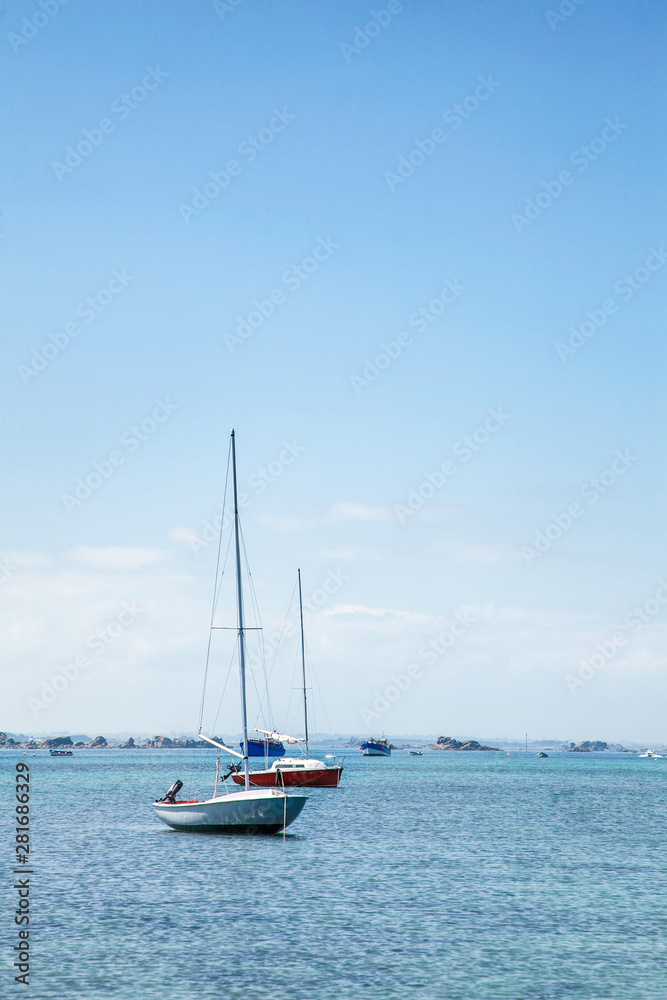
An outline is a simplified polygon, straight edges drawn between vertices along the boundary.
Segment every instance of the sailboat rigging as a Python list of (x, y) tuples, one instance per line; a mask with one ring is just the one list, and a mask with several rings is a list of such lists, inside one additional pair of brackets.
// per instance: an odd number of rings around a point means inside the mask
[[(251, 789), (248, 756), (248, 729), (247, 718), (245, 633), (238, 504), (235, 432), (231, 431), (231, 448), (236, 568), (237, 627), (238, 635), (241, 717), (243, 738), (242, 754), (200, 732), (201, 738), (241, 761), (240, 765), (232, 764), (222, 781), (231, 776), (245, 785), (242, 791), (230, 793), (225, 786), (226, 795), (218, 796), (219, 775), (219, 761), (216, 767), (216, 779), (213, 797), (205, 800), (178, 800), (177, 796), (183, 784), (179, 781), (175, 782), (163, 798), (152, 804), (158, 818), (173, 829), (190, 832), (251, 833), (275, 833), (291, 824), (301, 812), (307, 800), (305, 795), (287, 795), (282, 789)], [(214, 591), (214, 608), (218, 582), (216, 572)], [(243, 777), (235, 772), (239, 766), (243, 766)]]
[[(305, 743), (305, 757), (284, 757), (274, 762), (270, 768), (249, 772), (250, 785), (262, 787), (283, 787), (287, 786), (308, 787), (338, 787), (343, 769), (342, 765), (329, 766), (323, 761), (309, 758), (309, 739), (307, 689), (301, 570), (298, 569), (298, 582), (301, 646), (302, 687), (304, 719), (304, 739), (262, 730), (258, 731), (267, 733), (267, 737), (290, 743)], [(232, 774), (232, 780), (240, 784), (242, 780), (239, 774)]]

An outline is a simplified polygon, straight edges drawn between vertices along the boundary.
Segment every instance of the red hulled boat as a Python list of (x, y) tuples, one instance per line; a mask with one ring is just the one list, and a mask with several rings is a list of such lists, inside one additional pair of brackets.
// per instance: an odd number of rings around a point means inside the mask
[[(251, 786), (272, 787), (338, 787), (343, 769), (341, 765), (328, 766), (322, 761), (316, 759), (302, 758), (282, 758), (267, 769), (259, 771), (249, 771), (249, 781)], [(235, 773), (232, 777), (237, 784), (242, 784), (244, 780), (243, 776)]]
[[(300, 758), (284, 757), (263, 770), (249, 771), (249, 782), (251, 786), (288, 787), (339, 787), (343, 766), (339, 764), (327, 765), (324, 761), (308, 758), (308, 720), (304, 630), (303, 625), (303, 606), (300, 568), (298, 574), (299, 607), (300, 613), (302, 681), (305, 738), (298, 738), (263, 730), (258, 730), (266, 735), (267, 739), (274, 739), (289, 743), (305, 743), (305, 756)], [(232, 774), (233, 781), (238, 784), (242, 784), (244, 780), (239, 774)]]

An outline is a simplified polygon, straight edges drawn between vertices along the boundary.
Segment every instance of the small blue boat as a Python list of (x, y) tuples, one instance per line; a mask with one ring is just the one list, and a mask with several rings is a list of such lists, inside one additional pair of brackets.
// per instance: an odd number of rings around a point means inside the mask
[[(285, 752), (285, 748), (282, 742), (274, 740), (266, 740), (248, 739), (248, 757), (267, 757), (276, 758), (284, 756)], [(242, 751), (244, 750), (244, 745), (242, 741), (239, 745)]]
[(360, 745), (363, 756), (380, 756), (387, 757), (391, 755), (391, 748), (384, 734), (379, 740), (372, 738)]

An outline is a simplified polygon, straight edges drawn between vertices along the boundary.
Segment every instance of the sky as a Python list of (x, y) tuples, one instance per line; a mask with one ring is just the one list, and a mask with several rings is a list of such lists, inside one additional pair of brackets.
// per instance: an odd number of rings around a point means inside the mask
[[(250, 724), (299, 728), (294, 625), (275, 652), (300, 566), (303, 575), (314, 728), (331, 733), (485, 735), (667, 742), (667, 554), (665, 546), (664, 302), (667, 265), (664, 182), (665, 10), (658, 2), (564, 3), (398, 0), (386, 3), (244, 0), (114, 3), (7, 0), (0, 11), (4, 103), (0, 248), (3, 314), (0, 588), (3, 689), (0, 729), (13, 732), (194, 732), (197, 728), (217, 552), (215, 519), (223, 502), (231, 427), (236, 429), (243, 532), (265, 638), (272, 710), (259, 709), (263, 671), (252, 668)], [(215, 633), (206, 724), (233, 734), (240, 728), (235, 680), (217, 705), (233, 653), (233, 633)], [(233, 582), (225, 577), (219, 613), (220, 625), (234, 625)]]

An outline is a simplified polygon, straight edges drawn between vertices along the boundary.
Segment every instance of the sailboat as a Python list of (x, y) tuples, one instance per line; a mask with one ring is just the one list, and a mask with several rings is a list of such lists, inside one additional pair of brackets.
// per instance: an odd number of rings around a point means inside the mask
[[(236, 465), (235, 432), (231, 431), (231, 451), (233, 483), (234, 530), (236, 563), (237, 619), (243, 749), (242, 754), (200, 732), (200, 738), (242, 761), (231, 765), (222, 782), (242, 766), (244, 771), (243, 790), (230, 792), (225, 784), (225, 794), (219, 796), (220, 776), (220, 757), (217, 762), (214, 792), (212, 798), (201, 800), (179, 800), (177, 796), (182, 787), (182, 782), (176, 781), (163, 798), (153, 803), (156, 815), (162, 822), (176, 830), (189, 832), (267, 834), (275, 833), (290, 825), (300, 814), (308, 798), (301, 794), (287, 794), (280, 788), (250, 788), (246, 694), (245, 637)], [(215, 609), (216, 579), (213, 607)]]
[[(285, 757), (273, 763), (270, 768), (250, 772), (250, 784), (256, 786), (283, 787), (287, 786), (310, 787), (338, 787), (343, 769), (342, 765), (329, 766), (321, 760), (309, 758), (308, 718), (303, 611), (301, 572), (299, 568), (298, 573), (299, 607), (300, 611), (302, 680), (305, 739), (259, 730), (266, 733), (267, 737), (290, 743), (305, 743), (305, 756), (300, 758), (296, 757)], [(232, 774), (232, 780), (240, 785), (242, 778), (237, 774)]]

